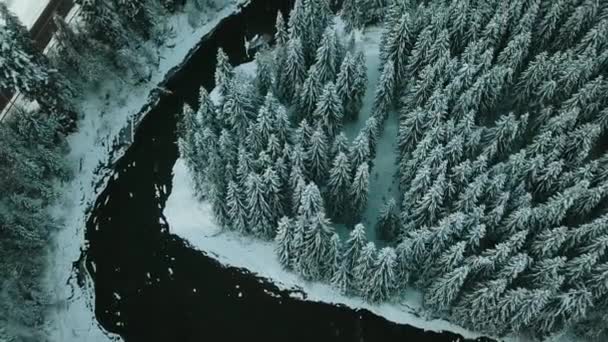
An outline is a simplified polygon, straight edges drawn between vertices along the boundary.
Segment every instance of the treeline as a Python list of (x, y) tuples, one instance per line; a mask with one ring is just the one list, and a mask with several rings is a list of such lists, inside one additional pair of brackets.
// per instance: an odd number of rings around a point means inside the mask
[[(350, 29), (380, 22), (385, 26), (380, 45), (381, 73), (370, 115), (360, 133), (351, 143), (340, 131), (344, 121), (357, 119), (367, 80), (363, 55), (335, 34), (328, 2), (321, 0), (297, 0), (287, 26), (280, 14), (277, 19), (276, 48), (256, 55), (257, 75), (253, 82), (236, 79), (225, 55), (219, 51), (216, 84), (221, 99), (215, 105), (203, 88), (198, 111), (186, 107), (180, 129), (180, 149), (194, 175), (198, 192), (211, 202), (218, 222), (229, 229), (276, 241), (277, 254), (283, 265), (310, 279), (327, 280), (345, 293), (358, 294), (373, 301), (390, 300), (410, 286), (422, 290), (427, 311), (477, 331), (500, 335), (513, 333), (542, 338), (569, 331), (592, 338), (605, 339), (608, 308), (607, 234), (608, 156), (605, 149), (608, 123), (607, 68), (608, 4), (597, 0), (431, 1), (345, 1), (341, 14)], [(397, 175), (401, 197), (389, 200), (379, 216), (377, 231), (389, 246), (378, 251), (374, 243), (366, 240), (365, 228), (358, 223), (367, 203), (370, 171), (379, 138), (389, 114), (399, 117)], [(354, 227), (345, 242), (335, 234), (332, 222)]]
[(169, 32), (163, 19), (169, 12), (183, 9), (192, 12), (192, 17), (199, 17), (202, 10), (211, 10), (217, 6), (213, 0), (172, 1), (168, 0), (78, 0), (80, 15), (69, 25), (60, 17), (53, 18), (57, 29), (55, 37), (56, 46), (45, 55), (34, 46), (28, 31), (10, 11), (4, 3), (0, 1), (0, 89), (11, 92), (19, 92), (29, 101), (37, 105), (13, 109), (10, 114), (0, 125), (0, 341), (45, 341), (47, 325), (46, 315), (54, 303), (43, 282), (48, 260), (49, 244), (53, 233), (62, 226), (53, 220), (47, 209), (57, 197), (58, 182), (69, 180), (71, 167), (66, 164), (65, 157), (68, 148), (64, 136), (76, 129), (78, 118), (84, 115), (97, 115), (101, 113), (79, 113), (79, 103), (86, 99), (86, 94), (102, 82), (117, 78), (133, 83), (144, 81), (154, 50), (140, 47), (149, 39), (160, 45)]

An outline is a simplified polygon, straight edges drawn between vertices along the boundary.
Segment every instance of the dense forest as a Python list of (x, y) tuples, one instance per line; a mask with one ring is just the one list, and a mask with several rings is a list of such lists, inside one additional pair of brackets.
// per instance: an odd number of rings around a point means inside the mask
[[(473, 330), (497, 335), (520, 334), (540, 339), (566, 332), (605, 341), (608, 315), (608, 155), (606, 151), (608, 120), (607, 80), (608, 3), (597, 0), (379, 1), (345, 0), (338, 21), (326, 0), (297, 0), (288, 20), (278, 13), (274, 47), (257, 53), (255, 80), (237, 75), (222, 50), (218, 50), (215, 98), (201, 88), (199, 108), (185, 107), (180, 127), (180, 151), (191, 169), (198, 195), (211, 203), (217, 222), (225, 228), (275, 242), (277, 256), (282, 264), (307, 279), (328, 282), (345, 294), (361, 296), (372, 302), (394, 301), (411, 289), (421, 290), (427, 314), (444, 318)], [(373, 228), (360, 223), (368, 202), (375, 155), (388, 152), (376, 148), (390, 116), (399, 119), (398, 158), (394, 161), (399, 190), (399, 198), (388, 199)], [(381, 70), (369, 114), (360, 132), (351, 142), (342, 131), (343, 126), (360, 118), (369, 72), (364, 55), (349, 32), (365, 35), (370, 26), (383, 26), (380, 47)], [(368, 241), (367, 230), (376, 229), (380, 241)], [(338, 233), (343, 226), (349, 227), (347, 236)]]
[(101, 83), (118, 79), (128, 86), (145, 82), (156, 51), (154, 47), (160, 46), (171, 32), (164, 19), (177, 11), (188, 11), (189, 23), (193, 26), (199, 25), (205, 17), (201, 13), (219, 8), (221, 1), (207, 0), (108, 0), (77, 0), (79, 15), (69, 24), (58, 15), (53, 20), (57, 30), (50, 48), (44, 53), (36, 47), (28, 31), (8, 9), (4, 2), (0, 2), (0, 88), (8, 94), (18, 92), (26, 99), (25, 106), (15, 105), (0, 125), (0, 267), (0, 341), (46, 341), (48, 309), (57, 304), (43, 282), (47, 269), (52, 235), (63, 226), (46, 210), (57, 199), (61, 182), (69, 181), (77, 167), (68, 163), (66, 156), (69, 149), (65, 137), (78, 129), (78, 120), (86, 115), (101, 115), (97, 112), (84, 113), (80, 104), (98, 90)]

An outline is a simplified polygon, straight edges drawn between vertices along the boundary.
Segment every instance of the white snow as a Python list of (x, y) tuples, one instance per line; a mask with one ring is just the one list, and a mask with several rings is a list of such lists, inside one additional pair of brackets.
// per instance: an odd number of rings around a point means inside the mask
[[(411, 291), (398, 302), (373, 305), (358, 298), (344, 296), (327, 284), (316, 282), (309, 282), (302, 279), (296, 274), (283, 269), (275, 255), (273, 242), (262, 241), (221, 229), (213, 220), (212, 211), (208, 203), (198, 201), (195, 195), (190, 173), (183, 159), (178, 159), (173, 170), (173, 190), (167, 201), (164, 214), (168, 221), (171, 232), (185, 239), (189, 244), (225, 265), (247, 269), (261, 277), (269, 279), (280, 288), (285, 289), (301, 290), (306, 293), (306, 300), (336, 304), (343, 304), (355, 309), (364, 308), (393, 322), (411, 325), (425, 330), (454, 332), (469, 338), (475, 338), (482, 335), (467, 330), (443, 320), (422, 318), (419, 314), (421, 308), (419, 292)], [(294, 293), (294, 298), (304, 300), (299, 293)]]
[(27, 28), (31, 28), (35, 22), (42, 13), (50, 1), (51, 0), (0, 0), (1, 1), (6, 3), (8, 7), (21, 21)]
[[(215, 13), (205, 13), (201, 19), (207, 22), (193, 30), (188, 24), (188, 15), (181, 13), (169, 18), (169, 23), (176, 31), (176, 35), (166, 40), (164, 45), (159, 49), (160, 63), (153, 71), (149, 82), (135, 86), (116, 80), (107, 80), (100, 89), (85, 96), (80, 106), (80, 112), (87, 114), (79, 123), (79, 130), (67, 138), (71, 149), (68, 159), (76, 176), (70, 183), (58, 185), (61, 197), (50, 211), (66, 227), (54, 236), (47, 275), (48, 287), (60, 305), (52, 306), (50, 326), (50, 341), (73, 342), (87, 341), (91, 342), (120, 340), (119, 336), (106, 333), (94, 317), (93, 302), (94, 286), (90, 280), (85, 283), (84, 288), (79, 286), (73, 271), (73, 263), (81, 256), (81, 248), (85, 244), (84, 233), (88, 207), (89, 209), (111, 176), (118, 177), (118, 173), (113, 175), (109, 164), (121, 156), (130, 141), (123, 141), (119, 149), (113, 152), (110, 144), (127, 126), (133, 116), (141, 110), (148, 100), (150, 92), (161, 82), (169, 70), (183, 61), (191, 48), (222, 19), (237, 11), (239, 0), (226, 0), (225, 5)], [(85, 260), (81, 260), (79, 266), (82, 272)], [(110, 102), (105, 99), (106, 94), (114, 100)], [(24, 0), (13, 0), (21, 6)]]

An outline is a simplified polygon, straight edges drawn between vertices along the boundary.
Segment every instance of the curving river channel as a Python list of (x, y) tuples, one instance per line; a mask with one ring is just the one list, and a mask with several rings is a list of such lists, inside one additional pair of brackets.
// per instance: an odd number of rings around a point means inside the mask
[(123, 157), (116, 162), (113, 175), (97, 199), (87, 223), (86, 267), (95, 284), (95, 311), (97, 319), (106, 330), (121, 335), (125, 341), (258, 341), (466, 341), (461, 336), (450, 332), (436, 333), (390, 322), (365, 310), (355, 310), (342, 306), (297, 300), (270, 283), (242, 269), (225, 267), (204, 253), (191, 248), (171, 231), (162, 213), (167, 197), (171, 193), (172, 169), (178, 155), (176, 143), (176, 117), (185, 102), (197, 108), (198, 87), (212, 88), (216, 49), (221, 46), (229, 56), (233, 65), (248, 61), (242, 44), (244, 36), (272, 32), (277, 9), (287, 14), (292, 0), (254, 0), (238, 13), (226, 18), (195, 47), (188, 58), (163, 84), (173, 94), (163, 94), (157, 105), (148, 112), (136, 132), (135, 140)]

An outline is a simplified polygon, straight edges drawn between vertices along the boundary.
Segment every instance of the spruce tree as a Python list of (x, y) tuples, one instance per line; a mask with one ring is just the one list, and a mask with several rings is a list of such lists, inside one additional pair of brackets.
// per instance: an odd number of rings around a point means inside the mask
[(325, 84), (328, 82), (334, 82), (338, 69), (339, 46), (337, 45), (336, 32), (332, 27), (328, 27), (324, 33), (319, 47), (316, 53), (315, 71), (317, 72), (320, 83)]
[(280, 263), (286, 268), (290, 268), (292, 263), (290, 262), (293, 258), (294, 251), (292, 249), (293, 245), (294, 233), (294, 225), (291, 219), (284, 216), (279, 221), (277, 229), (277, 234), (275, 238), (275, 251), (277, 254)]
[(308, 75), (301, 89), (298, 100), (298, 113), (300, 118), (311, 118), (314, 111), (317, 106), (318, 100), (320, 96), (323, 89), (322, 89), (317, 70), (315, 65), (312, 65), (308, 72)]
[(247, 207), (246, 202), (244, 198), (244, 193), (241, 187), (235, 182), (231, 180), (228, 185), (227, 198), (228, 213), (230, 220), (229, 227), (233, 230), (243, 233), (248, 232), (248, 218)]
[(351, 167), (347, 155), (342, 152), (340, 152), (333, 161), (333, 165), (329, 173), (328, 188), (328, 198), (327, 202), (329, 206), (328, 210), (332, 218), (336, 220), (342, 221), (349, 212), (350, 204), (350, 191), (352, 186), (351, 182)]
[(329, 150), (325, 133), (319, 125), (310, 138), (310, 147), (306, 154), (307, 168), (312, 179), (316, 182), (321, 183), (325, 181), (326, 175), (328, 168), (328, 162)]
[(326, 84), (318, 100), (314, 114), (315, 120), (322, 125), (326, 133), (331, 139), (341, 131), (343, 116), (342, 108), (340, 99), (337, 94), (334, 84), (330, 82)]
[(219, 92), (220, 96), (226, 96), (228, 93), (231, 81), (234, 74), (233, 68), (230, 64), (228, 57), (222, 48), (220, 47), (217, 52), (216, 68), (215, 73), (215, 84)]
[(374, 287), (378, 284), (373, 283), (373, 277), (376, 264), (377, 256), (375, 244), (372, 242), (368, 242), (362, 249), (353, 269), (355, 283), (357, 287), (359, 294), (370, 301), (373, 295), (373, 291), (377, 291)]
[(386, 241), (394, 241), (398, 237), (400, 228), (400, 221), (398, 213), (398, 209), (395, 201), (392, 197), (383, 207), (380, 213), (378, 221), (376, 225), (376, 229), (378, 236), (382, 239)]
[(367, 205), (369, 188), (369, 167), (367, 163), (363, 163), (357, 170), (354, 177), (350, 192), (351, 203), (353, 211), (353, 216), (356, 217), (362, 214), (364, 210)]
[(273, 220), (273, 215), (271, 205), (268, 201), (268, 196), (265, 181), (261, 176), (255, 173), (251, 173), (248, 177), (246, 187), (247, 185), (246, 199), (247, 197), (247, 205), (249, 216), (249, 224), (253, 233), (257, 236), (264, 239), (273, 237), (274, 226), (272, 222)]
[(369, 299), (374, 302), (384, 301), (390, 298), (394, 294), (397, 287), (397, 276), (396, 271), (397, 261), (397, 257), (393, 248), (389, 247), (381, 249), (375, 262), (372, 277), (370, 280), (371, 286), (371, 292), (369, 295)]

